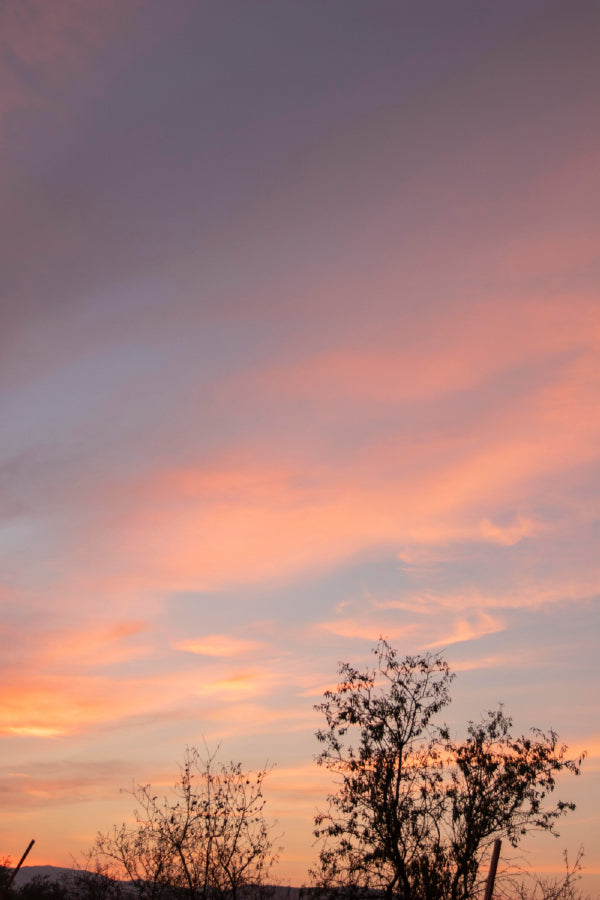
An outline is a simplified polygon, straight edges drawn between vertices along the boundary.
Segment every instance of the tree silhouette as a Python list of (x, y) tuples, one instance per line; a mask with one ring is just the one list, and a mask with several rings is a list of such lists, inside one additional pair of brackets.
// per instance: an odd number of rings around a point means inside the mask
[(172, 797), (158, 797), (151, 785), (137, 786), (132, 793), (137, 805), (134, 825), (115, 826), (109, 833), (98, 834), (92, 853), (104, 875), (129, 880), (144, 900), (156, 900), (179, 893), (193, 900), (236, 900), (241, 887), (247, 893), (259, 892), (277, 856), (271, 835), (271, 828), (264, 817), (263, 783), (269, 769), (246, 773), (239, 763), (216, 764), (214, 753), (203, 760), (195, 747), (187, 750)]
[(318, 865), (311, 873), (316, 884), (324, 889), (369, 895), (374, 891), (392, 900), (466, 900), (476, 895), (481, 885), (480, 862), (496, 838), (503, 838), (515, 847), (526, 833), (536, 828), (555, 833), (555, 821), (575, 804), (560, 801), (552, 806), (545, 802), (555, 788), (557, 774), (566, 771), (578, 774), (582, 759), (569, 760), (555, 733), (533, 730), (526, 736), (512, 737), (511, 720), (501, 709), (489, 712), (479, 723), (469, 723), (465, 741), (455, 742), (437, 716), (450, 701), (450, 687), (453, 676), (446, 661), (437, 653), (403, 658), (382, 638), (374, 650), (378, 666), (363, 673), (346, 662), (340, 666), (340, 683), (335, 691), (326, 691), (324, 702), (315, 707), (324, 714), (327, 725), (316, 734), (323, 747), (317, 761), (339, 777), (339, 789), (328, 797), (328, 809), (315, 817), (315, 834), (321, 843)]

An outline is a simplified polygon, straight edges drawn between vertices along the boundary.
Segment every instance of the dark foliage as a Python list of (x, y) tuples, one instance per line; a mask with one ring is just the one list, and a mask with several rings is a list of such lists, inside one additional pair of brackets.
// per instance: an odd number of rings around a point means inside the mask
[(36, 876), (21, 886), (16, 893), (19, 900), (67, 900), (69, 895), (66, 886), (58, 881), (52, 880), (47, 876)]
[(0, 866), (0, 900), (68, 900), (70, 893), (66, 884), (58, 879), (54, 879), (47, 875), (36, 875), (20, 886), (13, 878), (13, 869), (10, 865), (10, 860), (6, 859)]
[(362, 672), (346, 663), (340, 666), (340, 683), (335, 691), (328, 691), (318, 709), (325, 715), (326, 726), (316, 734), (323, 747), (317, 761), (339, 777), (339, 790), (328, 797), (329, 808), (315, 817), (315, 834), (322, 844), (317, 868), (312, 873), (314, 882), (324, 890), (338, 890), (363, 897), (382, 896), (404, 900), (462, 900), (478, 895), (481, 863), (496, 837), (516, 846), (526, 833), (537, 828), (554, 833), (557, 819), (575, 806), (569, 802), (546, 803), (562, 771), (578, 774), (581, 760), (569, 760), (555, 733), (533, 730), (526, 736), (512, 737), (510, 718), (500, 709), (489, 712), (482, 721), (469, 723), (465, 740), (457, 743), (437, 718), (450, 699), (451, 671), (438, 653), (399, 659), (395, 650), (382, 639), (376, 647), (377, 668)]
[(10, 865), (10, 859), (6, 856), (0, 864), (0, 900), (4, 900), (4, 898), (12, 895), (12, 891), (9, 893), (9, 885), (12, 875), (12, 869)]

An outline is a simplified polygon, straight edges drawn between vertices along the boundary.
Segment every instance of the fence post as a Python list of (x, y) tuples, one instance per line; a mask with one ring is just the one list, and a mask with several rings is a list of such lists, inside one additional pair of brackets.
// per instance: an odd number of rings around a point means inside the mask
[(492, 900), (493, 891), (497, 868), (500, 851), (501, 843), (500, 839), (496, 839), (494, 842), (488, 875), (487, 878), (484, 900)]
[(36, 840), (32, 839), (23, 854), (18, 864), (11, 874), (4, 886), (3, 890), (0, 893), (0, 900), (3, 900), (9, 893), (15, 878), (22, 865)]

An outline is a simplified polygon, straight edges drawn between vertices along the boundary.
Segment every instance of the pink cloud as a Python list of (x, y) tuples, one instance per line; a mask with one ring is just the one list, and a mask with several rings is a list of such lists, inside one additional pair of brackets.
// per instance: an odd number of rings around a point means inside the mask
[[(503, 394), (476, 423), (466, 422), (459, 431), (422, 428), (414, 434), (398, 433), (365, 441), (337, 465), (335, 456), (329, 461), (307, 442), (290, 455), (285, 447), (247, 443), (219, 463), (208, 460), (177, 470), (158, 470), (142, 482), (130, 484), (118, 527), (118, 541), (133, 570), (141, 569), (141, 552), (153, 583), (203, 587), (278, 576), (326, 565), (378, 543), (394, 543), (405, 547), (484, 540), (507, 545), (537, 535), (550, 526), (527, 511), (537, 500), (536, 485), (548, 476), (559, 479), (574, 468), (595, 461), (600, 437), (600, 419), (593, 414), (599, 386), (594, 362), (598, 339), (589, 331), (590, 307), (584, 302), (578, 315), (566, 317), (566, 303), (526, 304), (523, 314), (513, 307), (510, 316), (500, 317), (500, 305), (485, 310), (462, 334), (458, 325), (446, 338), (451, 348), (418, 347), (431, 361), (418, 366), (419, 373), (437, 372), (433, 382), (415, 386), (410, 352), (366, 357), (328, 355), (258, 376), (288, 403), (297, 389), (311, 398), (317, 419), (327, 416), (329, 391), (342, 392), (357, 403), (357, 391), (364, 401), (398, 402), (397, 389), (414, 396), (468, 387), (475, 391), (481, 380), (530, 354), (540, 365), (553, 354), (575, 353), (549, 369), (541, 383), (532, 383), (523, 395)], [(516, 510), (510, 524), (500, 523), (506, 507)], [(451, 366), (459, 366), (461, 374), (454, 377)]]
[[(356, 638), (374, 643), (382, 632), (383, 625), (381, 620), (377, 621), (371, 616), (346, 617), (319, 623), (319, 628), (341, 637), (348, 638)], [(384, 635), (389, 640), (396, 641), (410, 637), (412, 640), (420, 629), (419, 624), (415, 623), (399, 627), (387, 624)]]
[(535, 522), (532, 518), (519, 515), (518, 514), (514, 521), (506, 526), (497, 524), (487, 518), (483, 519), (481, 523), (481, 533), (484, 538), (503, 546), (513, 546), (525, 538), (534, 536), (544, 531), (547, 526), (543, 523), (539, 522)]
[(246, 656), (257, 651), (264, 645), (256, 641), (245, 640), (224, 634), (212, 634), (186, 640), (174, 644), (175, 649), (195, 654), (208, 656), (221, 657)]
[[(319, 628), (341, 637), (365, 640), (374, 644), (380, 634), (394, 643), (401, 642), (403, 646), (425, 646), (431, 648), (444, 647), (456, 643), (476, 640), (486, 635), (502, 631), (506, 627), (503, 618), (477, 609), (476, 605), (467, 610), (467, 615), (457, 619), (449, 603), (437, 603), (431, 597), (426, 600), (422, 598), (419, 606), (412, 607), (417, 614), (417, 618), (409, 624), (399, 625), (387, 611), (404, 608), (403, 604), (385, 604), (372, 603), (372, 613), (356, 617), (345, 617), (320, 623)], [(465, 607), (465, 598), (459, 598), (458, 608)], [(310, 696), (315, 692), (310, 689), (301, 696)], [(437, 637), (432, 641), (427, 639), (433, 634)]]
[(499, 632), (505, 629), (505, 622), (500, 618), (484, 612), (480, 612), (471, 620), (461, 619), (456, 622), (451, 632), (432, 642), (427, 645), (430, 648), (444, 647), (456, 643), (476, 640), (486, 635)]
[[(353, 342), (345, 332), (339, 345), (333, 343), (325, 349), (263, 367), (255, 373), (244, 373), (243, 383), (233, 379), (221, 389), (226, 396), (242, 398), (287, 396), (290, 400), (304, 398), (317, 405), (332, 402), (373, 403), (377, 406), (426, 400), (455, 391), (488, 387), (489, 379), (517, 365), (545, 365), (571, 351), (583, 354), (596, 352), (600, 336), (596, 297), (582, 295), (556, 297), (494, 297), (479, 304), (457, 301), (436, 307), (436, 323), (421, 322), (417, 311), (407, 332), (397, 331), (390, 325), (388, 335), (378, 335), (377, 344), (370, 349), (368, 338), (360, 350), (352, 347)], [(389, 277), (391, 291), (396, 279)], [(339, 294), (347, 292), (340, 286)]]

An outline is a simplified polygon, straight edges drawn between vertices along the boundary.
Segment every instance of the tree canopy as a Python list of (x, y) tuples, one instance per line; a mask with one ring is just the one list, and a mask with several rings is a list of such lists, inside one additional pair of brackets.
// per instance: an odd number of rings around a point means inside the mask
[(513, 737), (511, 720), (501, 707), (488, 712), (479, 722), (468, 722), (465, 740), (456, 741), (438, 716), (449, 702), (453, 675), (442, 655), (431, 653), (399, 659), (397, 652), (382, 638), (374, 649), (378, 665), (363, 672), (347, 663), (340, 664), (338, 689), (325, 692), (324, 701), (316, 707), (325, 716), (325, 725), (316, 735), (323, 747), (317, 761), (337, 775), (339, 789), (328, 797), (328, 808), (315, 817), (315, 834), (321, 845), (318, 864), (312, 873), (315, 883), (325, 889), (371, 895), (374, 891), (399, 900), (464, 900), (475, 896), (481, 885), (480, 866), (493, 841), (500, 837), (516, 847), (524, 835), (535, 828), (554, 833), (557, 820), (575, 805), (566, 801), (548, 802), (560, 772), (578, 773), (582, 758), (571, 760), (555, 732), (533, 729), (525, 735)]

